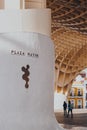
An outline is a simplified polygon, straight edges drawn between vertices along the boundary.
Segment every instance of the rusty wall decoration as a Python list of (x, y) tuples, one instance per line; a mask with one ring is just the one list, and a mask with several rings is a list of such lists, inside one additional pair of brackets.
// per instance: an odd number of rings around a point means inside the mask
[(25, 88), (28, 88), (29, 86), (29, 77), (30, 73), (29, 70), (30, 66), (28, 65), (27, 64), (25, 68), (24, 66), (20, 69), (25, 73), (22, 75), (22, 79), (25, 80), (26, 84), (25, 82)]

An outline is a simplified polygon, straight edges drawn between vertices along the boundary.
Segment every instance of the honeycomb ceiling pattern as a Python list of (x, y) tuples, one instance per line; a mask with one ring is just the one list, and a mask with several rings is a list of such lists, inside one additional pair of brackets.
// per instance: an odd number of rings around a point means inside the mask
[(87, 67), (87, 0), (47, 0), (47, 7), (52, 9), (52, 38), (54, 42), (55, 48), (55, 89), (59, 92), (63, 92), (61, 93), (67, 94), (75, 77), (79, 74), (80, 71)]

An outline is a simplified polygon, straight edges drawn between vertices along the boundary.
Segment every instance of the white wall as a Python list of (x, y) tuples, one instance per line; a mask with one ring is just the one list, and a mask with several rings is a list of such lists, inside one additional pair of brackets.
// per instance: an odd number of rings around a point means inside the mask
[(61, 110), (63, 110), (63, 102), (66, 101), (66, 96), (63, 94), (55, 92), (54, 95), (54, 111)]

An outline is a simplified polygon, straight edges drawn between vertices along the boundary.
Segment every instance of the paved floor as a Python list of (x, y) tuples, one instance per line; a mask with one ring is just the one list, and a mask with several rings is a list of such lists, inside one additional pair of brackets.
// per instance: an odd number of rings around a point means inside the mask
[(70, 130), (87, 130), (87, 110), (86, 109), (82, 110), (84, 109), (76, 109), (78, 110), (73, 110), (73, 118), (70, 117), (66, 118), (68, 117), (64, 117), (63, 112), (64, 111), (57, 111), (55, 112), (56, 118), (60, 125), (64, 128)]

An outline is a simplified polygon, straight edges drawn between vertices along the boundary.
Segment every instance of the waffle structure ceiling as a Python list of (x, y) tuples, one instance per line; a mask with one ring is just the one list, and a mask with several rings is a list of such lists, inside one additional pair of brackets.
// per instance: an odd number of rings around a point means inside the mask
[(79, 73), (82, 70), (87, 67), (87, 0), (47, 0), (47, 7), (50, 8), (51, 8), (52, 14), (52, 38), (54, 42), (55, 52), (55, 78), (55, 88), (59, 91), (63, 91), (61, 92), (65, 93), (69, 90), (74, 79)]

